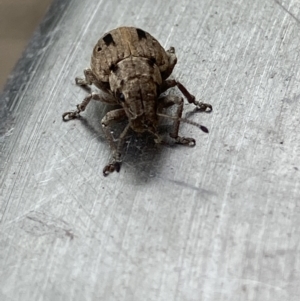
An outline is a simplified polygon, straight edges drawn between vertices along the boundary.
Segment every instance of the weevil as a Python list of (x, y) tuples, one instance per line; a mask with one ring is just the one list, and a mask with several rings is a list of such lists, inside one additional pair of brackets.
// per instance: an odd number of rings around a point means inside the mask
[[(171, 95), (160, 95), (170, 88), (177, 86), (189, 103), (193, 104), (202, 111), (212, 111), (212, 105), (198, 101), (179, 81), (169, 78), (177, 62), (174, 46), (166, 51), (156, 39), (144, 30), (133, 27), (119, 27), (105, 34), (99, 39), (92, 52), (90, 68), (84, 70), (84, 78), (75, 78), (76, 85), (85, 86), (93, 84), (103, 92), (102, 94), (94, 93), (89, 94), (78, 106), (76, 111), (66, 112), (62, 115), (64, 121), (78, 117), (80, 113), (84, 111), (91, 100), (101, 101), (113, 105), (119, 105), (120, 108), (110, 111), (104, 116), (101, 122), (103, 130), (112, 150), (112, 158), (103, 170), (104, 177), (115, 171), (119, 172), (121, 164), (121, 151), (129, 128), (138, 133), (148, 132), (154, 135), (155, 142), (160, 143), (161, 139), (157, 131), (159, 117), (174, 119), (172, 132), (168, 135), (177, 143), (187, 145), (195, 145), (195, 139), (178, 135), (180, 123), (182, 121), (199, 126), (204, 132), (208, 132), (207, 128), (189, 120), (182, 118), (184, 101), (182, 97)], [(128, 119), (128, 124), (122, 132), (116, 144), (111, 131), (111, 123)], [(176, 116), (170, 116), (162, 113), (163, 109), (173, 106), (176, 105)]]

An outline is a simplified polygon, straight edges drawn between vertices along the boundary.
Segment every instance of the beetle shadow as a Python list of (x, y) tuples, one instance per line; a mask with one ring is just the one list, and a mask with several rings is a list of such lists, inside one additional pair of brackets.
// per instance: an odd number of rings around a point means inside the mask
[[(138, 134), (131, 130), (130, 129), (125, 139), (124, 145), (122, 151), (122, 163), (120, 173), (125, 172), (130, 175), (131, 181), (133, 181), (137, 184), (146, 182), (160, 173), (162, 167), (161, 160), (161, 156), (166, 147), (174, 147), (175, 145), (167, 143), (159, 144), (155, 143), (153, 134), (148, 133)], [(111, 152), (108, 142), (104, 134), (101, 124), (101, 120), (107, 112), (119, 108), (119, 106), (115, 106), (103, 104), (104, 103), (91, 102), (85, 111), (78, 119), (82, 125), (86, 128), (90, 135), (96, 138), (99, 143), (106, 147), (109, 152), (106, 163), (109, 163)], [(111, 130), (116, 141), (127, 124), (128, 120), (122, 122), (114, 123)], [(164, 137), (169, 135), (167, 127), (160, 126), (160, 131)], [(113, 172), (108, 178), (114, 176)]]
[[(166, 158), (165, 154), (172, 148), (175, 152), (177, 148), (188, 148), (192, 146), (177, 144), (169, 135), (173, 129), (173, 121), (162, 118), (159, 124), (159, 134), (164, 141), (160, 144), (155, 143), (153, 135), (147, 133), (140, 135), (132, 131), (130, 133), (130, 140), (126, 144), (127, 148), (123, 149), (123, 160), (122, 164), (130, 174), (135, 175), (135, 183), (143, 183), (148, 182), (151, 178), (160, 177), (162, 170), (169, 162), (162, 162)], [(204, 111), (196, 108), (191, 111), (186, 112), (184, 118), (188, 119), (196, 114), (209, 114), (213, 111)], [(172, 110), (168, 110), (170, 114)]]
[(155, 137), (149, 133), (144, 133), (140, 135), (132, 131), (131, 131), (127, 141), (123, 150), (123, 166), (129, 174), (131, 174), (135, 183), (143, 183), (148, 182), (152, 179), (161, 175), (163, 169), (167, 167), (169, 162), (165, 162), (166, 154), (170, 148), (180, 147), (180, 145), (176, 144), (169, 136), (172, 127), (169, 125), (164, 125), (159, 127), (159, 135), (163, 140), (160, 144), (155, 143)]
[[(168, 120), (162, 119), (159, 128), (159, 133), (163, 140), (164, 141), (160, 144), (155, 143), (153, 134), (148, 133), (138, 134), (131, 130), (126, 137), (122, 151), (122, 164), (120, 172), (127, 173), (128, 180), (136, 184), (142, 184), (160, 175), (163, 167), (165, 164), (161, 161), (165, 158), (165, 154), (170, 148), (174, 149), (178, 147), (187, 147), (175, 143), (173, 139), (169, 138), (169, 134), (172, 130), (172, 121)], [(105, 115), (106, 113), (120, 107), (118, 106), (112, 106), (97, 102), (92, 102), (87, 108), (85, 113), (81, 115), (79, 119), (84, 127), (101, 143), (106, 146), (110, 155), (107, 156), (107, 163), (109, 162), (111, 153), (109, 145), (103, 131), (101, 124), (101, 120)], [(115, 139), (117, 139), (128, 122), (126, 121), (113, 124), (112, 129)], [(205, 112), (195, 109), (185, 114), (185, 118), (191, 117), (192, 115)], [(108, 176), (110, 177), (114, 176), (114, 173)]]

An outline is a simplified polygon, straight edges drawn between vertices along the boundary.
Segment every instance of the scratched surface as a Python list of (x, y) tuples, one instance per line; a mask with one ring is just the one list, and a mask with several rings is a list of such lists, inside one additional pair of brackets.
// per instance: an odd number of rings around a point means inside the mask
[[(147, 300), (264, 301), (299, 300), (300, 296), (300, 84), (300, 21), (300, 2), (291, 0), (279, 1), (268, 0), (210, 1), (198, 0), (168, 1), (138, 0), (104, 1), (56, 0), (33, 38), (1, 96), (0, 121), (1, 126), (0, 197), (0, 300), (63, 300)], [(192, 105), (185, 105), (185, 117), (204, 124), (210, 132), (206, 134), (187, 124), (182, 124), (181, 133), (197, 138), (197, 145), (193, 148), (171, 145), (157, 147), (149, 137), (128, 136), (121, 173), (102, 177), (102, 169), (109, 159), (110, 151), (99, 122), (109, 108), (101, 103), (91, 103), (81, 119), (63, 123), (60, 116), (64, 111), (73, 109), (88, 93), (75, 85), (74, 80), (89, 63), (92, 48), (101, 34), (121, 25), (133, 25), (147, 30), (167, 48), (172, 45), (176, 47), (178, 62), (173, 75), (185, 84), (199, 99), (211, 103), (214, 108), (213, 114), (195, 113)], [(179, 93), (174, 89), (169, 93)]]

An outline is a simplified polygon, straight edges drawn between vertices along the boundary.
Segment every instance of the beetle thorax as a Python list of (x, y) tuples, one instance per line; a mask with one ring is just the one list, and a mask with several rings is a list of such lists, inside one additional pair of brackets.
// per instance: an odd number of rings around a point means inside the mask
[(155, 63), (149, 59), (137, 57), (130, 57), (121, 61), (116, 65), (112, 66), (109, 78), (110, 88), (113, 93), (120, 104), (124, 108), (132, 129), (137, 132), (142, 132), (147, 131), (152, 132), (156, 132), (157, 120), (156, 110), (157, 104), (158, 91), (162, 81), (161, 75), (159, 70)]

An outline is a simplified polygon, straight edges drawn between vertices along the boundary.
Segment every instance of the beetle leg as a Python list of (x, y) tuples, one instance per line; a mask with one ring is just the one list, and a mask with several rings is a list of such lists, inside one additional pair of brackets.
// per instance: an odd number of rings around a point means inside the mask
[(85, 110), (91, 99), (97, 100), (101, 100), (102, 99), (100, 94), (95, 93), (91, 93), (86, 97), (84, 99), (81, 103), (77, 105), (77, 110), (75, 111), (71, 111), (63, 113), (62, 117), (64, 122), (65, 121), (66, 121), (79, 117), (80, 112), (86, 111)]
[(129, 123), (121, 134), (117, 145), (115, 144), (113, 134), (112, 136), (110, 124), (114, 122), (119, 121), (126, 118), (126, 114), (124, 110), (125, 109), (117, 109), (107, 113), (103, 118), (101, 122), (103, 130), (111, 148), (113, 153), (112, 158), (109, 164), (104, 167), (103, 171), (103, 175), (106, 176), (114, 171), (115, 171), (119, 172), (121, 164), (121, 151), (124, 143), (125, 137), (130, 127)]
[(191, 103), (192, 103), (197, 106), (196, 107), (202, 111), (206, 111), (208, 109), (209, 112), (212, 111), (212, 107), (210, 104), (197, 101), (196, 100), (194, 95), (190, 94), (188, 90), (178, 81), (174, 80), (167, 80), (163, 82), (161, 86), (161, 93), (162, 93), (169, 89), (169, 88), (177, 86), (178, 88), (186, 98), (190, 104)]
[(92, 85), (96, 80), (96, 78), (91, 69), (87, 68), (88, 69), (84, 69), (84, 74), (85, 78), (76, 77), (75, 80), (76, 84), (82, 86), (88, 85)]
[(88, 69), (84, 69), (84, 78), (76, 77), (75, 79), (75, 83), (80, 86), (85, 86), (94, 84), (96, 87), (106, 93), (109, 93), (110, 89), (109, 83), (99, 81), (93, 72), (90, 68), (86, 68)]
[(66, 112), (62, 114), (63, 121), (68, 121), (72, 119), (78, 118), (80, 116), (79, 114), (84, 111), (89, 103), (92, 99), (95, 100), (103, 102), (108, 104), (115, 105), (117, 104), (117, 102), (111, 95), (107, 94), (98, 94), (93, 92), (86, 97), (84, 99), (81, 103), (77, 105), (77, 110), (73, 111)]
[(168, 61), (169, 63), (168, 68), (164, 71), (163, 71), (161, 75), (163, 80), (168, 78), (171, 74), (177, 62), (177, 58), (175, 52), (175, 48), (173, 47), (169, 47), (171, 48), (167, 50), (166, 53), (168, 57)]
[(209, 109), (209, 111), (212, 111), (212, 106), (210, 104), (197, 101), (196, 102), (195, 96), (189, 93), (189, 92), (180, 82), (176, 81), (176, 84), (179, 89), (182, 93), (187, 99), (189, 103), (192, 103), (197, 106), (196, 107), (202, 111), (206, 111), (206, 109)]
[(176, 96), (172, 95), (168, 95), (163, 97), (159, 98), (159, 104), (158, 111), (160, 111), (165, 108), (167, 108), (174, 105), (177, 105), (176, 116), (178, 119), (174, 121), (173, 127), (173, 131), (169, 134), (171, 138), (175, 139), (176, 143), (181, 144), (193, 146), (197, 143), (196, 142), (194, 138), (184, 137), (178, 136), (180, 123), (180, 119), (182, 115), (184, 102), (183, 98), (181, 97)]

